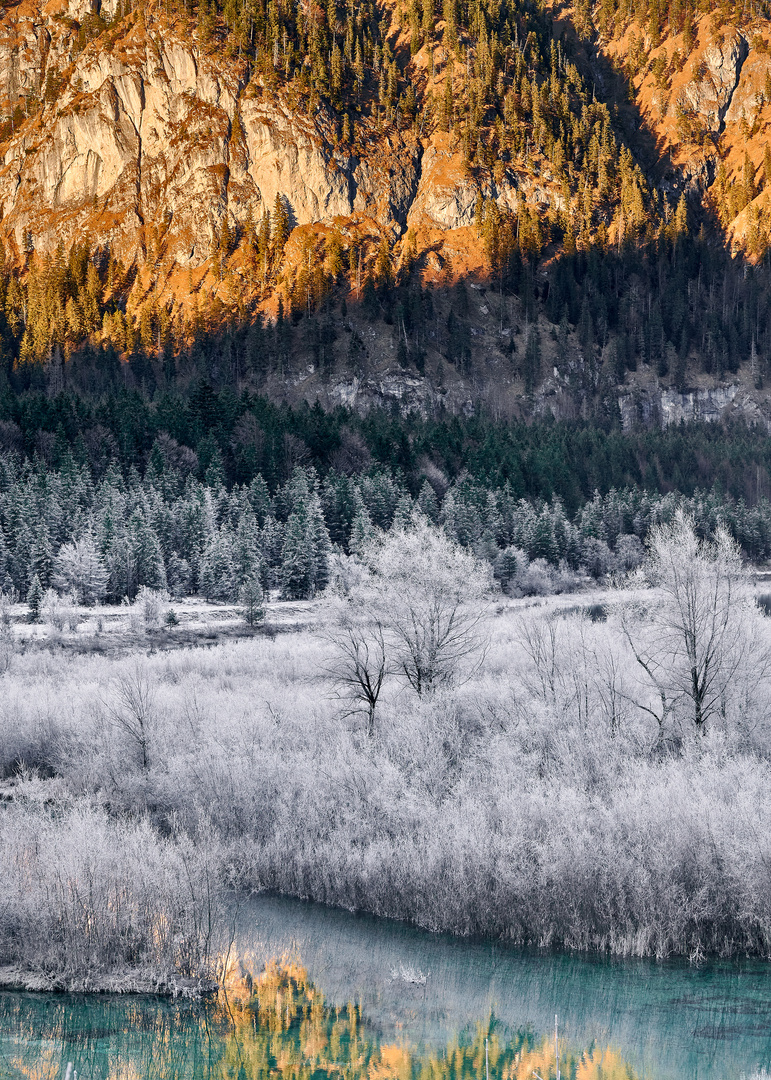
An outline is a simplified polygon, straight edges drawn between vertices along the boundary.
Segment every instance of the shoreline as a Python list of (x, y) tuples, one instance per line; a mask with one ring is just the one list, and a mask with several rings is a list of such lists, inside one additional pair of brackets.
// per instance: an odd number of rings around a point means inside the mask
[(96, 976), (70, 977), (47, 975), (43, 973), (24, 970), (16, 965), (0, 966), (0, 991), (26, 993), (43, 993), (145, 995), (196, 1000), (215, 993), (220, 985), (213, 979), (198, 980), (179, 976), (153, 976), (147, 973), (127, 971)]
[[(771, 974), (771, 955), (741, 950), (726, 955), (698, 950), (690, 955), (674, 952), (664, 956), (600, 948), (558, 945), (549, 946), (518, 942), (481, 934), (461, 934), (448, 929), (433, 930), (413, 920), (374, 913), (363, 909), (353, 910), (344, 906), (267, 888), (255, 895), (288, 901), (355, 919), (373, 920), (377, 924), (391, 924), (415, 931), (429, 939), (467, 945), (484, 945), (526, 955), (529, 959), (546, 961), (558, 957), (566, 957), (592, 962), (653, 965), (663, 968), (668, 965), (698, 971), (717, 965), (738, 966), (743, 963), (768, 965)], [(65, 977), (25, 970), (16, 964), (0, 965), (0, 992), (68, 994), (151, 996), (192, 1001), (204, 999), (228, 988), (215, 979), (153, 974), (142, 969), (82, 976)]]

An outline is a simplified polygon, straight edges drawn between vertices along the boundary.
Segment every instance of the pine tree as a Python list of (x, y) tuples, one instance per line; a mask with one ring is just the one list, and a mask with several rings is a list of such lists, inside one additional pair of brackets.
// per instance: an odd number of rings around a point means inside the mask
[(55, 561), (53, 579), (55, 587), (61, 592), (72, 592), (78, 603), (89, 605), (97, 604), (104, 598), (109, 578), (109, 574), (96, 545), (93, 534), (89, 531), (76, 541), (63, 545)]
[(201, 558), (199, 576), (199, 592), (208, 601), (231, 601), (237, 599), (239, 586), (234, 563), (232, 537), (227, 529), (223, 528), (215, 531), (209, 540)]
[(36, 573), (32, 579), (27, 594), (27, 601), (29, 609), (29, 616), (30, 622), (38, 622), (40, 619), (40, 610), (43, 597), (43, 589), (39, 577)]
[(282, 552), (280, 575), (283, 596), (287, 599), (304, 599), (311, 598), (325, 587), (328, 579), (328, 559), (330, 544), (318, 497), (315, 492), (298, 505), (287, 521)]
[(688, 226), (687, 203), (685, 194), (683, 193), (680, 198), (674, 216), (674, 232), (676, 239), (686, 235), (688, 231)]
[(259, 540), (259, 529), (255, 515), (250, 506), (240, 517), (232, 541), (232, 559), (234, 579), (239, 586), (244, 582), (253, 577), (261, 578), (263, 575), (261, 554)]
[(745, 150), (743, 169), (742, 200), (742, 209), (752, 202), (756, 196), (757, 192), (754, 179), (755, 173), (755, 169), (750, 157), (749, 152)]
[(439, 507), (435, 491), (427, 479), (424, 481), (417, 498), (417, 507), (422, 514), (433, 523), (437, 523), (439, 516)]
[(327, 271), (333, 283), (336, 283), (343, 269), (342, 246), (342, 238), (339, 231), (335, 230), (327, 242), (326, 247), (326, 263)]
[(394, 280), (394, 276), (389, 244), (386, 236), (384, 235), (381, 240), (380, 246), (376, 263), (375, 269), (378, 287), (382, 290), (388, 290), (393, 284)]
[(272, 261), (274, 269), (278, 270), (282, 262), (284, 251), (289, 234), (289, 216), (284, 199), (278, 192), (275, 198), (272, 220), (273, 231), (272, 236)]
[(239, 593), (239, 602), (241, 606), (241, 613), (247, 625), (252, 629), (265, 619), (264, 593), (261, 581), (258, 575), (253, 574), (246, 579), (241, 586)]
[(376, 534), (375, 528), (368, 510), (364, 504), (358, 491), (354, 495), (356, 509), (352, 522), (348, 546), (350, 553), (359, 555), (370, 546)]
[(452, 128), (454, 108), (453, 95), (453, 85), (451, 75), (448, 73), (446, 77), (442, 99), (440, 118), (440, 125), (443, 131), (449, 132)]
[(167, 583), (161, 546), (156, 532), (142, 514), (136, 511), (129, 520), (127, 531), (127, 538), (133, 552), (136, 568), (136, 582), (153, 590), (165, 590)]
[(332, 49), (331, 60), (331, 77), (330, 81), (333, 101), (339, 105), (343, 79), (343, 57), (336, 40)]

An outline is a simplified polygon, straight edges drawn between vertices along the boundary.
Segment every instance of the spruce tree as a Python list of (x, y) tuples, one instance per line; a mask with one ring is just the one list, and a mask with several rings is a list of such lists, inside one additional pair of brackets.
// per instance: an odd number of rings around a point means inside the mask
[(40, 610), (43, 597), (43, 589), (38, 575), (34, 574), (27, 593), (27, 601), (29, 609), (29, 616), (30, 622), (38, 622), (40, 619)]
[(262, 584), (258, 575), (252, 574), (242, 583), (239, 593), (239, 600), (242, 616), (247, 625), (252, 629), (265, 619), (264, 593)]
[(326, 586), (328, 579), (328, 561), (330, 543), (318, 496), (314, 493), (298, 504), (287, 520), (283, 544), (280, 574), (283, 595), (285, 599), (310, 599)]

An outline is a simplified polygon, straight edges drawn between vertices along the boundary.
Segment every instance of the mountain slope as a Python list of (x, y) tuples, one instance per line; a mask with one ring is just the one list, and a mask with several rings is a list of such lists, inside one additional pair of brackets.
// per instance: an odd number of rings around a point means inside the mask
[(259, 0), (125, 6), (23, 2), (3, 8), (0, 20), (0, 106), (9, 118), (0, 132), (0, 230), (5, 246), (0, 318), (3, 356), (11, 386), (104, 388), (116, 377), (151, 390), (199, 374), (285, 396), (367, 407), (388, 400), (426, 412), (472, 410), (482, 401), (497, 413), (603, 417), (609, 423), (735, 411), (754, 420), (766, 415), (763, 382), (771, 353), (771, 315), (765, 265), (768, 231), (766, 132), (771, 118), (770, 38), (762, 12), (747, 17), (695, 15), (673, 3), (650, 16), (614, 0), (595, 8), (460, 0), (342, 4)]

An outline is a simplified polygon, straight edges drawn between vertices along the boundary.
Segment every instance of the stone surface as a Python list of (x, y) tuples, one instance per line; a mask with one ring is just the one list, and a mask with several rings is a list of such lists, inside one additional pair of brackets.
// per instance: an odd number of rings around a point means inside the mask
[(703, 118), (708, 129), (715, 134), (721, 131), (735, 91), (740, 80), (741, 71), (749, 51), (745, 37), (737, 31), (729, 31), (721, 44), (714, 44), (705, 49), (694, 78), (685, 88), (685, 96), (690, 107)]

